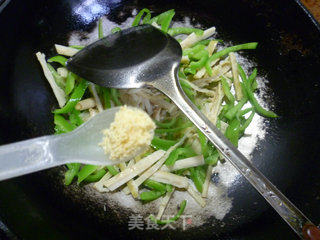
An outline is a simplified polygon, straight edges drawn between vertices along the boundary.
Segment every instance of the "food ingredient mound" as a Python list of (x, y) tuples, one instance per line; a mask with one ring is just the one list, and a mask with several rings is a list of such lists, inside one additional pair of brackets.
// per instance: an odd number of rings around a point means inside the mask
[(116, 113), (115, 117), (114, 122), (111, 123), (110, 128), (104, 130), (104, 137), (103, 141), (100, 145), (102, 146), (106, 153), (110, 155), (110, 160), (124, 159), (129, 160), (137, 155), (142, 152), (146, 150), (150, 144), (153, 138), (156, 125), (147, 113), (142, 110), (138, 108), (124, 106)]

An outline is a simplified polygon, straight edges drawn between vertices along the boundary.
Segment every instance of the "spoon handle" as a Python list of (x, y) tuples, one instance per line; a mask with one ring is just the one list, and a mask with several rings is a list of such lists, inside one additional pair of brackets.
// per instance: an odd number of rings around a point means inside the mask
[(0, 147), (0, 181), (3, 180), (18, 176), (56, 166), (55, 162), (51, 153), (52, 141), (56, 136), (45, 136), (41, 137), (1, 146)]
[(313, 230), (319, 230), (315, 225), (311, 223), (309, 219), (296, 207), (255, 167), (252, 164), (212, 123), (205, 116), (188, 98), (183, 91), (177, 79), (176, 74), (172, 73), (171, 76), (176, 81), (167, 81), (168, 84), (164, 85), (153, 85), (166, 94), (195, 125), (214, 145), (222, 154), (225, 158), (233, 164), (240, 172), (256, 189), (278, 213), (302, 239), (311, 239), (313, 238), (305, 238), (305, 226), (314, 226)]

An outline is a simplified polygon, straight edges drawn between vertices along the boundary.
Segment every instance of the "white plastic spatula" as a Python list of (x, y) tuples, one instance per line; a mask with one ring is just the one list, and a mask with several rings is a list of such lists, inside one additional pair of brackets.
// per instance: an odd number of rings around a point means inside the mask
[(103, 148), (98, 145), (102, 142), (103, 136), (102, 131), (110, 126), (114, 119), (115, 113), (119, 110), (119, 106), (102, 112), (96, 115), (88, 121), (76, 129), (71, 132), (63, 134), (46, 136), (41, 137), (6, 145), (0, 146), (0, 180), (2, 180), (53, 167), (69, 163), (79, 163), (97, 165), (111, 165), (121, 162), (110, 160), (104, 152)]

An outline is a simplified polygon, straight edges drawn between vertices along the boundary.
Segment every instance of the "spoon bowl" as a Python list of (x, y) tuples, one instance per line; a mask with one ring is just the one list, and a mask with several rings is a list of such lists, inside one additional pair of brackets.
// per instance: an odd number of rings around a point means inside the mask
[(121, 89), (138, 88), (146, 86), (153, 86), (158, 82), (158, 78), (165, 76), (173, 69), (172, 64), (176, 70), (180, 63), (182, 52), (180, 45), (176, 40), (158, 30), (150, 25), (142, 25), (136, 27), (127, 29), (110, 35), (95, 42), (80, 51), (68, 60), (66, 64), (69, 70), (76, 73), (80, 76), (102, 86)]

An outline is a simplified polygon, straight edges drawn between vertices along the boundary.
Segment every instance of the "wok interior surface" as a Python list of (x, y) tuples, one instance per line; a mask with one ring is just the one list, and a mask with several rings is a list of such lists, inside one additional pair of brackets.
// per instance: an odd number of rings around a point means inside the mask
[[(130, 17), (133, 9), (148, 8), (157, 13), (173, 8), (176, 10), (176, 18), (181, 20), (186, 16), (206, 27), (216, 26), (219, 38), (234, 44), (256, 41), (260, 43), (257, 50), (242, 53), (257, 64), (259, 75), (267, 76), (271, 97), (267, 99), (280, 117), (272, 120), (267, 120), (267, 136), (261, 140), (253, 154), (253, 162), (272, 182), (316, 224), (319, 223), (320, 203), (320, 160), (318, 155), (320, 146), (319, 128), (320, 116), (320, 36), (319, 31), (302, 9), (293, 1), (232, 0), (228, 1), (217, 0), (213, 1), (164, 1), (78, 0), (34, 1), (12, 1), (0, 15), (1, 45), (0, 58), (0, 143), (2, 144), (53, 133), (53, 117), (51, 112), (57, 103), (34, 55), (37, 50), (43, 52), (48, 56), (53, 56), (55, 52), (53, 47), (55, 43), (66, 44), (71, 31), (78, 30), (89, 33), (94, 27), (98, 18), (105, 15), (112, 21), (120, 23)], [(82, 188), (75, 185), (69, 188), (63, 186), (62, 167), (6, 181), (0, 183), (0, 218), (14, 235), (24, 239), (81, 239), (85, 238), (98, 239), (185, 239), (293, 239), (297, 237), (250, 185), (242, 178), (229, 189), (229, 197), (233, 198), (233, 207), (221, 222), (213, 218), (200, 227), (185, 231), (179, 230), (128, 230), (128, 217), (131, 213), (120, 209), (114, 209), (106, 203), (97, 200), (97, 196), (88, 197)]]

